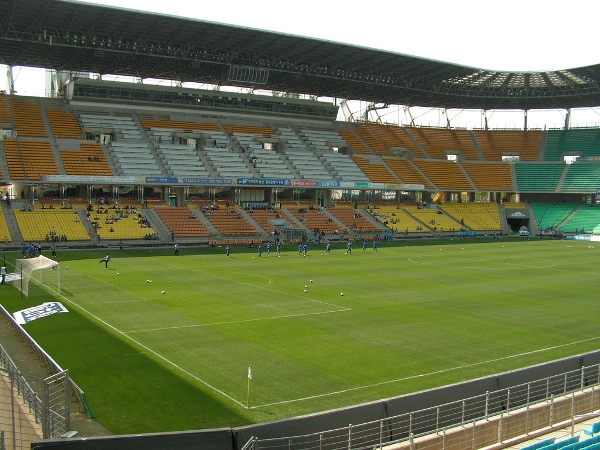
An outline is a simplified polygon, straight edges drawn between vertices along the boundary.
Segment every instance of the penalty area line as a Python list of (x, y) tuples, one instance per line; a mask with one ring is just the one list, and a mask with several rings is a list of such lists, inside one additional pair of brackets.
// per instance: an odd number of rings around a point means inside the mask
[(600, 339), (600, 336), (582, 340), (535, 350), (507, 356), (454, 367), (406, 377), (350, 388), (332, 392), (277, 402), (268, 403), (260, 405), (254, 405), (252, 409), (257, 409), (309, 400), (337, 395), (383, 385), (395, 383), (449, 372), (484, 365), (490, 363), (517, 358), (523, 356), (525, 356), (565, 347), (575, 345)]
[(326, 311), (298, 314), (278, 316), (274, 316), (250, 319), (218, 322), (202, 324), (186, 325), (169, 327), (165, 327), (130, 331), (123, 333), (128, 334), (169, 330), (215, 326), (222, 325), (236, 324), (268, 320), (273, 320), (291, 318), (308, 316), (326, 314), (330, 314), (342, 312), (351, 311), (348, 307), (343, 309)]
[(66, 302), (75, 306), (87, 314), (108, 327), (117, 333), (128, 339), (169, 365), (185, 374), (217, 393), (223, 396), (244, 409), (247, 407), (244, 403), (237, 400), (228, 394), (212, 385), (186, 369), (162, 355), (156, 351), (128, 335), (103, 319), (92, 313), (77, 303), (61, 295), (59, 297), (63, 298)]

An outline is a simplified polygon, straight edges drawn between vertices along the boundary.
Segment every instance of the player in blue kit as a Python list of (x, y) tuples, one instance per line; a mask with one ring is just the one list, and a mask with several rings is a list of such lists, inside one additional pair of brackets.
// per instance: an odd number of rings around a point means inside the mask
[(368, 249), (368, 244), (366, 240), (364, 242), (363, 240), (362, 250), (365, 251), (366, 251), (367, 247)]
[(375, 240), (373, 243), (373, 251), (376, 252), (377, 252), (378, 244), (378, 240)]
[(352, 250), (352, 243), (350, 240), (347, 245), (347, 250), (346, 254), (351, 254)]
[(226, 247), (226, 257), (229, 258), (231, 249), (231, 247), (232, 246), (228, 245)]
[(329, 254), (330, 254), (331, 250), (331, 243), (328, 243), (326, 249), (326, 253)]
[(281, 243), (282, 242), (278, 241), (277, 246), (277, 252), (279, 256), (281, 253)]
[(259, 244), (258, 249), (259, 257), (262, 257), (262, 250), (263, 252), (262, 244)]
[(303, 256), (306, 256), (308, 248), (307, 244), (304, 244), (303, 247)]
[(271, 250), (271, 243), (268, 243), (267, 246), (267, 256), (270, 256)]

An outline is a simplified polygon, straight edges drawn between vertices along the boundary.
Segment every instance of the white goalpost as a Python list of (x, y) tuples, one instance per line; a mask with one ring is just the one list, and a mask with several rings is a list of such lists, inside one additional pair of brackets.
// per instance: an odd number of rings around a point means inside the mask
[(28, 297), (28, 291), (29, 283), (32, 278), (60, 295), (60, 266), (58, 262), (41, 255), (37, 257), (24, 259), (16, 259), (15, 270), (16, 279), (9, 281), (20, 290), (23, 296)]

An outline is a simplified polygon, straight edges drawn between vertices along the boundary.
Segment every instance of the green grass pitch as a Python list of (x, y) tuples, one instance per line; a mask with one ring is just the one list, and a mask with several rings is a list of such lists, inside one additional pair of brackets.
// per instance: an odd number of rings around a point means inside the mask
[[(310, 245), (307, 257), (298, 256), (297, 246), (284, 246), (283, 254), (259, 257), (256, 249), (233, 247), (230, 259), (225, 257), (225, 248), (182, 248), (176, 258), (172, 248), (113, 251), (108, 271), (99, 262), (104, 250), (60, 252), (62, 301), (69, 311), (23, 325), (86, 393), (95, 417), (111, 431), (120, 434), (224, 427), (269, 421), (381, 399), (597, 350), (600, 342), (598, 322), (600, 279), (597, 274), (600, 251), (583, 242), (512, 239), (484, 242), (481, 238), (475, 242), (455, 240), (381, 243), (377, 254), (371, 247), (365, 252), (356, 243), (351, 256), (345, 254), (345, 245), (335, 245), (331, 255), (325, 255), (324, 246)], [(3, 305), (11, 312), (54, 299), (48, 289), (32, 283), (29, 298), (22, 300), (14, 287), (0, 288)], [(44, 283), (54, 289), (53, 274), (45, 274)], [(253, 379), (248, 383), (248, 367), (252, 367)], [(8, 263), (20, 255), (6, 254)]]

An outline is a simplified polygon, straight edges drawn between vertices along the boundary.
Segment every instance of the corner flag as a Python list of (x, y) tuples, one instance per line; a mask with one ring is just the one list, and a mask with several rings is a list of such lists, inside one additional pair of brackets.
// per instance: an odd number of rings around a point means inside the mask
[(250, 395), (250, 380), (252, 380), (252, 372), (251, 367), (248, 367), (248, 372), (247, 379), (248, 377), (247, 390), (247, 409), (249, 409)]

